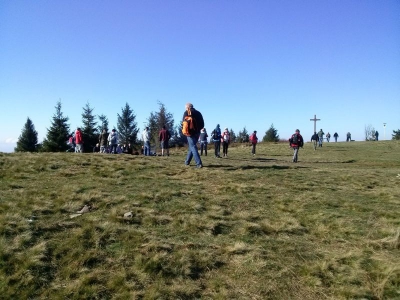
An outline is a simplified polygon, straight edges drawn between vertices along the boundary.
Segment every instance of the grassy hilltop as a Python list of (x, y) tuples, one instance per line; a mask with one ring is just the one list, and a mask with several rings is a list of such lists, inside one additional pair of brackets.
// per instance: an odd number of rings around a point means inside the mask
[[(204, 169), (183, 166), (187, 149), (172, 149), (170, 157), (151, 157), (99, 154), (53, 153), (0, 154), (0, 299), (400, 299), (400, 144), (397, 140), (376, 142), (326, 143), (315, 152), (309, 142), (299, 153), (299, 164), (291, 163), (292, 152), (286, 144), (258, 144), (256, 157), (251, 156), (250, 147), (243, 145), (229, 149), (229, 159), (215, 159), (211, 148), (208, 156), (203, 158)], [(81, 215), (75, 213), (90, 204), (92, 210)], [(126, 212), (132, 212), (131, 217), (123, 218)]]

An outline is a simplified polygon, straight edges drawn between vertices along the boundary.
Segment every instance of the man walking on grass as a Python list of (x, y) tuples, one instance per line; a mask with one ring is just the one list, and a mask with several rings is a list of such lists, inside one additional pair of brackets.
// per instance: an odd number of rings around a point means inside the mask
[(203, 167), (201, 159), (199, 153), (198, 154), (197, 142), (199, 138), (201, 129), (204, 128), (204, 120), (202, 115), (199, 111), (195, 109), (191, 103), (187, 103), (185, 106), (185, 113), (184, 111), (182, 122), (185, 121), (185, 117), (191, 116), (194, 127), (190, 132), (187, 137), (188, 145), (188, 149), (187, 156), (185, 161), (185, 165), (189, 166), (193, 157), (195, 161), (197, 169)]
[(289, 140), (290, 146), (294, 151), (294, 153), (292, 161), (295, 163), (299, 162), (298, 161), (298, 151), (300, 147), (303, 147), (304, 141), (303, 142), (303, 138), (300, 134), (299, 128), (298, 130), (297, 128), (294, 134), (293, 134)]
[(314, 150), (316, 150), (318, 142), (319, 142), (319, 138), (317, 133), (315, 131), (311, 138), (311, 142), (313, 142)]

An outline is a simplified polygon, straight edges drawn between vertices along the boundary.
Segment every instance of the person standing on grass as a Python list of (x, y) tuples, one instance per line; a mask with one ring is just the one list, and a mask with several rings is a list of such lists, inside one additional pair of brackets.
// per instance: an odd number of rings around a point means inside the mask
[(314, 150), (316, 150), (319, 139), (318, 135), (315, 131), (311, 138), (311, 142), (313, 142)]
[(297, 163), (298, 161), (298, 152), (300, 147), (303, 147), (304, 141), (303, 142), (303, 138), (300, 134), (300, 130), (298, 129), (297, 128), (294, 134), (293, 134), (289, 140), (290, 147), (293, 148), (294, 152), (292, 162)]
[(337, 132), (334, 133), (335, 142), (337, 142), (337, 139), (339, 136)]
[(223, 144), (223, 157), (227, 157), (228, 152), (228, 148), (230, 141), (230, 135), (228, 129), (229, 128), (225, 128), (223, 134), (222, 132), (221, 141)]
[(161, 155), (164, 156), (164, 148), (166, 151), (166, 155), (169, 156), (169, 140), (171, 137), (170, 132), (167, 130), (165, 125), (164, 125), (159, 133), (159, 138), (161, 149)]
[(319, 141), (318, 139), (319, 145), (319, 147), (322, 147), (324, 133), (322, 129), (320, 129), (319, 133), (318, 131), (318, 135)]
[(351, 140), (351, 134), (349, 131), (346, 136), (346, 142), (350, 142)]
[(330, 138), (331, 136), (329, 132), (326, 134), (326, 139), (328, 143), (330, 140)]
[(186, 103), (185, 107), (185, 111), (183, 115), (182, 122), (185, 121), (185, 117), (191, 115), (193, 120), (194, 128), (187, 137), (188, 145), (188, 151), (185, 162), (185, 165), (189, 166), (193, 157), (197, 168), (201, 168), (203, 167), (201, 159), (199, 153), (198, 154), (197, 142), (199, 138), (201, 129), (204, 128), (204, 120), (202, 115), (199, 111), (195, 109), (191, 103)]
[(75, 133), (75, 141), (76, 145), (75, 152), (80, 153), (84, 152), (83, 151), (83, 141), (81, 129), (78, 127)]
[(252, 144), (252, 155), (255, 156), (256, 152), (256, 146), (258, 141), (258, 137), (256, 135), (257, 131), (254, 131), (250, 136), (249, 138)]
[(205, 156), (207, 156), (207, 149), (208, 139), (207, 141), (208, 136), (207, 132), (205, 128), (203, 128), (202, 130), (201, 128), (200, 137), (199, 135), (200, 148), (201, 152), (200, 153), (201, 157), (203, 154), (203, 149), (205, 153)]
[(70, 134), (72, 135), (69, 135), (69, 139), (67, 144), (68, 144), (70, 148), (65, 152), (74, 152), (76, 151), (76, 147), (74, 134)]
[(215, 152), (215, 156), (216, 158), (220, 158), (220, 154), (221, 138), (221, 131), (220, 126), (221, 125), (217, 124), (216, 128), (213, 130), (211, 134), (214, 145)]
[(142, 135), (142, 137), (144, 145), (144, 154), (145, 156), (149, 156), (150, 154), (150, 136), (149, 127), (147, 127), (143, 130)]
[(113, 154), (117, 154), (118, 136), (118, 135), (115, 129), (112, 129), (112, 130), (108, 137), (108, 141), (110, 146), (109, 152)]
[(375, 139), (377, 142), (379, 137), (379, 133), (377, 130), (375, 133)]
[(102, 132), (99, 136), (99, 140), (100, 150), (101, 153), (105, 153), (106, 151), (108, 138), (108, 134), (106, 130), (104, 128)]

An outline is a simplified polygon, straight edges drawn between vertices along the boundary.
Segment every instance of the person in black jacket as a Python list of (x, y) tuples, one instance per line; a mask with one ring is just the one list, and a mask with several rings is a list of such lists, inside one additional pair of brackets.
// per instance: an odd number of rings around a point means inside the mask
[(188, 151), (187, 156), (185, 161), (185, 165), (189, 165), (193, 157), (195, 161), (197, 169), (203, 167), (201, 159), (199, 153), (198, 154), (197, 142), (199, 138), (201, 129), (204, 128), (204, 120), (202, 115), (199, 111), (195, 109), (191, 103), (186, 103), (182, 121), (184, 121), (185, 117), (189, 116), (189, 110), (193, 120), (194, 128), (187, 137), (188, 145)]
[(303, 138), (300, 134), (300, 130), (298, 129), (297, 128), (294, 134), (293, 134), (289, 140), (290, 147), (293, 148), (294, 152), (293, 159), (291, 160), (295, 163), (299, 162), (298, 161), (298, 152), (300, 147), (303, 147), (304, 143)]
[(316, 150), (318, 142), (319, 142), (319, 137), (317, 133), (315, 131), (311, 138), (311, 142), (313, 142), (314, 148), (314, 150)]

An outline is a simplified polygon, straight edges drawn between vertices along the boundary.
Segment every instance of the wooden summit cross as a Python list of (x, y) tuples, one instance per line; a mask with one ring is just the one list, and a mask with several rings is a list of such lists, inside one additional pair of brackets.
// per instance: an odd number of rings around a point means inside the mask
[(317, 115), (314, 115), (314, 119), (310, 119), (310, 121), (314, 121), (314, 132), (316, 132), (316, 122), (320, 120), (321, 119), (317, 119), (316, 116)]

